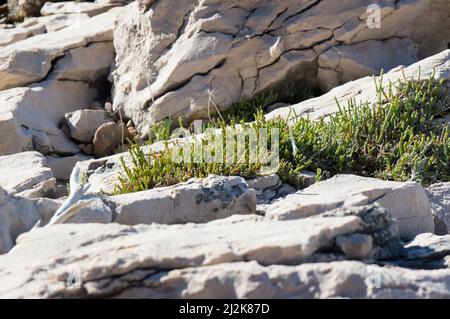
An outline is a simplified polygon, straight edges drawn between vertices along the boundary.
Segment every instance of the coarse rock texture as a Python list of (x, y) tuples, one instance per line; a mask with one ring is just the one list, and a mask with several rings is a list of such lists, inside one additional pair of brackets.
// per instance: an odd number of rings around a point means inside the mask
[(435, 223), (435, 230), (436, 234), (441, 235), (450, 234), (450, 183), (439, 183), (430, 186), (425, 189), (425, 191), (430, 201)]
[(114, 57), (114, 51), (112, 45), (112, 28), (115, 16), (120, 8), (115, 8), (108, 12), (89, 19), (80, 28), (72, 27), (56, 32), (36, 36), (0, 49), (0, 88), (5, 89), (9, 87), (27, 85), (33, 82), (38, 82), (26, 87), (21, 87), (0, 91), (0, 102), (2, 106), (0, 113), (0, 133), (3, 138), (0, 142), (0, 154), (5, 155), (30, 150), (37, 150), (44, 154), (53, 153), (64, 155), (72, 155), (80, 152), (79, 148), (59, 129), (61, 121), (66, 113), (71, 112), (89, 105), (104, 94), (104, 84), (98, 85), (105, 80)]
[[(114, 43), (117, 54), (114, 75), (114, 110), (123, 109), (127, 117), (131, 118), (141, 132), (147, 132), (148, 125), (162, 120), (168, 116), (177, 119), (180, 115), (188, 122), (198, 118), (206, 118), (213, 102), (223, 110), (230, 107), (234, 103), (290, 81), (304, 79), (311, 85), (316, 84), (320, 55), (325, 54), (323, 61), (327, 60), (327, 50), (337, 46), (335, 52), (343, 51), (346, 56), (354, 49), (353, 59), (361, 68), (360, 77), (378, 67), (389, 69), (399, 60), (392, 51), (407, 42), (408, 46), (400, 51), (408, 56), (401, 64), (414, 62), (416, 44), (419, 59), (446, 50), (450, 31), (450, 8), (439, 0), (386, 0), (379, 4), (381, 8), (381, 28), (370, 28), (366, 22), (370, 16), (367, 9), (372, 2), (368, 0), (281, 0), (215, 1), (181, 2), (176, 0), (156, 1), (131, 3), (119, 18), (115, 33)], [(375, 55), (383, 53), (375, 62), (361, 60), (360, 55)], [(355, 68), (352, 77), (358, 75)], [(141, 63), (134, 63), (138, 58)], [(171, 16), (170, 22), (165, 18)]]
[[(127, 288), (128, 284), (122, 282), (120, 278), (140, 273), (151, 274), (189, 267), (196, 267), (234, 262), (253, 261), (266, 266), (275, 264), (296, 265), (303, 262), (321, 250), (333, 244), (335, 238), (341, 235), (357, 233), (366, 230), (375, 225), (365, 224), (359, 216), (335, 213), (329, 216), (321, 216), (294, 220), (282, 221), (255, 216), (235, 216), (205, 224), (126, 226), (114, 224), (102, 225), (87, 224), (79, 225), (58, 225), (36, 230), (19, 237), (17, 246), (9, 254), (0, 257), (0, 297), (75, 297), (114, 296)], [(71, 289), (67, 287), (65, 281), (75, 275), (79, 285)], [(378, 210), (380, 207), (373, 207), (369, 210)]]
[(8, 6), (8, 16), (10, 20), (16, 21), (20, 21), (27, 17), (35, 16), (39, 15), (42, 7), (47, 0), (7, 0)]
[(173, 186), (155, 189), (147, 191), (110, 197), (113, 206), (117, 215), (114, 222), (122, 224), (132, 225), (157, 223), (164, 224), (203, 223), (237, 214), (254, 214), (256, 210), (256, 195), (254, 191), (249, 190), (245, 180), (240, 177), (223, 177), (213, 175), (205, 179), (193, 179), (185, 183)]
[(0, 254), (3, 254), (7, 252), (14, 246), (16, 238), (21, 234), (29, 230), (42, 218), (33, 202), (27, 199), (9, 194), (0, 185)]
[(75, 154), (77, 155), (63, 157), (59, 157), (47, 156), (46, 158), (46, 162), (45, 166), (49, 167), (52, 171), (53, 175), (56, 179), (65, 181), (69, 180), (71, 173), (77, 162), (90, 160), (92, 157), (80, 154)]
[[(47, 77), (52, 69), (52, 64), (55, 64), (59, 58), (63, 57), (72, 50), (79, 48), (87, 47), (91, 44), (96, 44), (109, 43), (111, 45), (113, 34), (112, 30), (115, 18), (118, 12), (122, 8), (115, 8), (105, 13), (86, 20), (81, 26), (74, 26), (55, 32), (35, 36), (15, 44), (0, 48), (0, 89), (4, 89), (21, 86), (40, 81)], [(67, 56), (62, 66), (66, 65), (70, 62), (78, 62), (81, 69), (85, 61), (96, 64), (90, 56), (106, 58), (93, 50), (83, 59), (74, 59), (74, 57)], [(66, 70), (67, 75), (73, 74), (78, 75), (77, 70)], [(104, 55), (109, 56), (113, 58), (109, 52), (104, 52)], [(111, 46), (110, 52), (114, 52)], [(100, 68), (106, 68), (102, 64)]]
[(379, 73), (383, 69), (385, 73), (400, 65), (404, 65), (408, 66), (417, 62), (417, 46), (415, 42), (409, 39), (404, 39), (392, 38), (385, 41), (370, 40), (350, 45), (341, 45), (333, 47), (328, 50), (320, 56), (318, 61), (319, 65), (318, 78), (322, 90), (326, 92), (340, 85), (360, 78), (364, 76), (368, 76)]
[(39, 34), (49, 33), (61, 30), (67, 27), (76, 25), (81, 26), (82, 23), (90, 17), (86, 14), (59, 14), (46, 17), (42, 17), (30, 18), (22, 23), (16, 25), (12, 28), (4, 28), (0, 33), (0, 48), (26, 39)]
[(25, 152), (6, 156), (0, 156), (0, 186), (11, 194), (26, 195), (34, 197), (33, 194), (42, 197), (52, 192), (56, 183), (56, 181), (50, 169), (46, 167), (46, 158), (39, 153), (35, 152)]
[(65, 118), (72, 138), (81, 142), (92, 143), (96, 130), (103, 124), (109, 122), (113, 122), (113, 119), (109, 113), (105, 110), (96, 110), (87, 109), (83, 110), (79, 110), (69, 113), (65, 114)]
[[(344, 84), (319, 97), (313, 98), (289, 107), (283, 107), (266, 114), (266, 119), (271, 119), (280, 117), (285, 119), (289, 118), (293, 118), (293, 114), (300, 117), (308, 117), (313, 120), (317, 120), (335, 113), (338, 111), (337, 100), (341, 106), (346, 106), (349, 101), (353, 100), (357, 103), (374, 103), (378, 102), (377, 87), (381, 82), (381, 77), (366, 77), (361, 79)], [(423, 60), (408, 67), (398, 67), (383, 75), (383, 79), (382, 83), (386, 88), (389, 82), (395, 84), (399, 81), (425, 79), (434, 75), (434, 78), (438, 80), (446, 80), (450, 79), (450, 49)]]
[(94, 16), (105, 12), (109, 10), (114, 7), (122, 5), (120, 2), (106, 1), (84, 2), (66, 1), (64, 2), (46, 2), (43, 6), (40, 11), (41, 15), (46, 16), (58, 14), (66, 14), (83, 13), (89, 16)]
[[(107, 217), (101, 221), (105, 223), (110, 222), (128, 225), (147, 224), (164, 224), (205, 223), (218, 219), (222, 219), (234, 215), (256, 214), (256, 194), (254, 190), (249, 189), (244, 179), (240, 177), (229, 177), (210, 175), (207, 179), (192, 179), (186, 182), (171, 186), (152, 189), (145, 191), (114, 196), (102, 196), (88, 195), (86, 199), (82, 199), (70, 208), (70, 213), (59, 219), (57, 223), (85, 223), (92, 222), (92, 215), (110, 216), (108, 221)], [(91, 214), (87, 211), (94, 206), (96, 212)], [(43, 220), (41, 225), (45, 225), (47, 221)], [(54, 208), (54, 213), (59, 206)]]
[(265, 208), (266, 215), (283, 220), (303, 218), (321, 213), (339, 207), (366, 205), (375, 202), (388, 209), (397, 220), (400, 236), (410, 239), (421, 233), (434, 231), (434, 224), (429, 201), (421, 185), (415, 182), (394, 182), (362, 177), (354, 175), (338, 175), (330, 179), (313, 185), (292, 195), (288, 195), (285, 199), (275, 202)]

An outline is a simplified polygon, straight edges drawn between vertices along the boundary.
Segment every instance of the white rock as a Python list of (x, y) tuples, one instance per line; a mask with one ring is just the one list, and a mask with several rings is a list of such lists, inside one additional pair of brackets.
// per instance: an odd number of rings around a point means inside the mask
[(331, 48), (327, 51), (319, 56), (318, 62), (319, 64), (318, 79), (322, 90), (326, 92), (335, 87), (360, 78), (364, 76), (379, 75), (382, 70), (386, 73), (395, 67), (402, 65), (409, 66), (417, 61), (417, 46), (415, 42), (409, 39), (402, 39), (395, 38), (382, 41), (371, 40), (349, 45), (339, 45)]
[(303, 190), (291, 195), (266, 207), (266, 215), (283, 220), (301, 218), (319, 214), (339, 207), (358, 206), (376, 202), (391, 212), (393, 217), (397, 219), (400, 236), (407, 238), (412, 238), (417, 234), (434, 231), (434, 224), (429, 201), (422, 187), (417, 182), (394, 182), (362, 177), (353, 175), (338, 175), (328, 180), (317, 183)]
[[(366, 77), (340, 86), (323, 95), (300, 103), (289, 107), (281, 108), (277, 109), (266, 115), (266, 119), (283, 118), (292, 118), (294, 113), (298, 117), (307, 116), (311, 119), (316, 120), (338, 112), (338, 107), (336, 103), (336, 98), (342, 106), (346, 106), (348, 101), (353, 100), (357, 103), (361, 102), (376, 103), (378, 99), (376, 92), (375, 80), (380, 84), (380, 77)], [(383, 76), (383, 84), (386, 86), (390, 82), (395, 83), (400, 80), (424, 79), (434, 75), (436, 79), (450, 79), (450, 49), (423, 60), (408, 67), (401, 67), (395, 68)]]
[(46, 161), (44, 156), (36, 152), (25, 152), (12, 155), (4, 156), (0, 156), (0, 187), (1, 187), (11, 194), (19, 194), (29, 190), (46, 192), (51, 190), (55, 187), (56, 181), (51, 170), (45, 166)]
[[(145, 3), (133, 2), (119, 18), (114, 31), (117, 56), (114, 74), (114, 109), (122, 109), (127, 117), (132, 119), (141, 131), (146, 132), (150, 124), (161, 120), (168, 116), (177, 119), (180, 115), (188, 122), (198, 118), (206, 118), (212, 107), (211, 100), (223, 110), (228, 108), (234, 103), (290, 81), (305, 79), (311, 86), (317, 83), (318, 57), (329, 49), (339, 44), (352, 45), (370, 40), (398, 42), (418, 45), (418, 57), (422, 58), (446, 49), (450, 31), (450, 20), (446, 11), (433, 6), (430, 0), (397, 1), (387, 0), (380, 3), (383, 28), (368, 28), (367, 0), (280, 1), (224, 0), (197, 3), (174, 0), (157, 0)], [(376, 65), (359, 61), (364, 67), (358, 72), (355, 67), (352, 76), (365, 76), (368, 69), (380, 68), (389, 69), (397, 63), (411, 63), (411, 57), (405, 58), (400, 52), (398, 60), (383, 44), (381, 49), (361, 44), (353, 48), (362, 56), (382, 53)], [(409, 57), (412, 50), (406, 50)], [(134, 63), (138, 58), (141, 63)], [(172, 17), (168, 23), (167, 16)]]
[(212, 175), (205, 179), (193, 179), (188, 182), (168, 187), (157, 188), (152, 190), (109, 197), (108, 200), (115, 209), (116, 217), (114, 222), (129, 225), (159, 223), (164, 224), (205, 223), (214, 220), (228, 217), (235, 214), (254, 214), (256, 210), (256, 196), (254, 190), (249, 190), (247, 185), (241, 177), (224, 177)]
[(425, 189), (426, 194), (427, 194), (430, 201), (431, 205), (432, 212), (434, 217), (436, 234), (442, 235), (450, 233), (450, 183), (437, 183), (439, 184), (434, 184)]
[(52, 63), (70, 50), (87, 46), (92, 43), (107, 42), (111, 42), (113, 38), (112, 30), (116, 14), (122, 8), (115, 8), (110, 11), (86, 20), (79, 26), (75, 25), (56, 32), (38, 35), (2, 48), (0, 48), (0, 90), (27, 85), (36, 82), (40, 81), (47, 77), (52, 68)]
[(91, 110), (88, 109), (84, 110), (79, 110), (66, 114), (65, 117), (71, 136), (75, 139), (81, 142), (92, 143), (96, 130), (103, 124), (109, 122), (113, 122), (112, 118), (108, 112), (100, 110)]
[(54, 177), (59, 180), (69, 180), (71, 174), (74, 167), (77, 162), (82, 161), (90, 160), (92, 157), (80, 154), (76, 154), (76, 155), (64, 157), (57, 157), (47, 156), (45, 165), (51, 169)]
[(16, 238), (22, 233), (31, 229), (41, 218), (32, 202), (24, 198), (15, 196), (8, 194), (0, 185), (0, 254), (3, 254), (7, 252), (14, 246)]

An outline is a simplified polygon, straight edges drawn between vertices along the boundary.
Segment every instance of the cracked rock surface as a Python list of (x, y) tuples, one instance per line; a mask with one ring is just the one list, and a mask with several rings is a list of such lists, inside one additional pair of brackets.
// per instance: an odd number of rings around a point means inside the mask
[[(258, 93), (281, 85), (286, 79), (295, 80), (303, 79), (311, 85), (320, 84), (328, 89), (346, 80), (379, 72), (382, 67), (386, 71), (396, 66), (403, 55), (408, 56), (400, 62), (405, 64), (416, 62), (416, 57), (421, 58), (437, 53), (447, 48), (450, 26), (450, 10), (443, 10), (432, 0), (419, 0), (407, 1), (387, 0), (380, 2), (382, 28), (369, 28), (366, 22), (368, 18), (367, 7), (371, 2), (367, 0), (290, 0), (270, 1), (260, 0), (179, 2), (174, 0), (131, 3), (120, 17), (114, 30), (115, 38), (114, 44), (117, 55), (114, 74), (114, 109), (123, 109), (125, 113), (144, 132), (150, 123), (158, 122), (168, 116), (177, 119), (180, 115), (188, 122), (197, 118), (205, 118), (212, 101), (223, 109), (240, 100), (253, 97)], [(358, 66), (351, 70), (331, 69), (338, 59), (349, 65)], [(334, 79), (323, 71), (332, 70)], [(371, 56), (375, 61), (363, 58)], [(133, 63), (138, 58), (142, 63)], [(322, 72), (317, 73), (320, 65)]]

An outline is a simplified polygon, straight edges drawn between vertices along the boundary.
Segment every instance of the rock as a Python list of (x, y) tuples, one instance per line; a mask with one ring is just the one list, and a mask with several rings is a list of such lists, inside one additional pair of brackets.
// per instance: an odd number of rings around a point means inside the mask
[[(388, 69), (400, 60), (392, 57), (389, 48), (401, 43), (408, 43), (408, 49), (417, 44), (419, 59), (435, 54), (447, 48), (450, 26), (448, 11), (435, 7), (430, 0), (401, 1), (387, 0), (379, 4), (381, 9), (382, 29), (370, 28), (367, 24), (367, 1), (363, 0), (321, 1), (245, 1), (237, 0), (203, 3), (155, 0), (145, 3), (133, 2), (120, 17), (114, 31), (117, 56), (114, 73), (114, 110), (122, 109), (126, 117), (132, 119), (139, 131), (146, 132), (150, 125), (171, 116), (176, 121), (180, 115), (188, 123), (195, 119), (206, 118), (211, 107), (211, 99), (223, 111), (239, 100), (251, 98), (264, 91), (277, 88), (287, 82), (304, 79), (310, 87), (317, 85), (324, 76), (317, 78), (319, 56), (333, 47), (348, 45), (348, 50), (356, 50), (362, 56), (379, 52), (384, 55), (379, 57), (375, 65), (364, 63), (354, 54), (343, 53), (364, 65), (358, 74), (356, 67), (352, 76), (365, 76), (369, 69), (381, 68)], [(409, 63), (411, 59), (402, 59), (400, 64)], [(367, 45), (369, 40), (377, 41), (375, 45)], [(409, 49), (405, 50), (410, 57), (413, 52)], [(171, 18), (170, 24), (166, 18), (169, 14)], [(134, 63), (138, 56), (141, 63)]]
[[(280, 108), (266, 115), (266, 119), (283, 118), (292, 118), (292, 113), (299, 117), (306, 116), (313, 120), (317, 120), (335, 113), (339, 110), (336, 101), (337, 99), (340, 105), (345, 106), (351, 99), (357, 103), (361, 102), (378, 103), (377, 90), (375, 84), (375, 80), (380, 83), (381, 77), (366, 77), (361, 79), (342, 85), (319, 97), (313, 98), (286, 108)], [(423, 79), (433, 76), (436, 80), (445, 79), (450, 79), (450, 49), (423, 60), (408, 67), (398, 67), (393, 69), (383, 76), (383, 83), (385, 86), (390, 82), (395, 83), (401, 80)]]
[(34, 205), (31, 201), (21, 197), (17, 197), (9, 194), (0, 186), (0, 254), (3, 254), (7, 252), (14, 246), (16, 238), (22, 233), (31, 229), (41, 218)]
[(108, 198), (110, 205), (115, 208), (115, 218), (114, 222), (127, 225), (148, 224), (154, 223), (165, 224), (200, 223), (205, 223), (214, 220), (228, 217), (235, 214), (254, 214), (256, 210), (256, 199), (255, 192), (248, 189), (247, 185), (241, 177), (224, 177), (212, 175), (205, 179), (192, 179), (186, 183), (135, 193), (121, 195)]
[(72, 224), (98, 223), (105, 224), (113, 222), (113, 213), (112, 209), (99, 198), (92, 198), (94, 199), (83, 200), (82, 203), (83, 207), (77, 210), (76, 215), (68, 219), (65, 223)]
[(5, 155), (38, 149), (42, 151), (44, 148), (46, 154), (53, 153), (64, 155), (72, 155), (79, 152), (77, 145), (70, 141), (64, 133), (58, 128), (59, 124), (65, 113), (76, 110), (81, 105), (94, 99), (97, 93), (88, 83), (69, 81), (55, 81), (50, 80), (25, 88), (18, 88), (0, 91), (0, 102), (2, 106), (0, 113), (0, 132), (4, 138), (0, 141), (0, 154)]
[(327, 263), (305, 264), (298, 266), (285, 266), (279, 265), (263, 266), (254, 261), (250, 261), (180, 269), (154, 273), (150, 270), (125, 275), (108, 282), (90, 282), (85, 285), (88, 291), (86, 296), (112, 296), (119, 298), (227, 298), (272, 299), (278, 298), (285, 299), (295, 299), (356, 298), (379, 299), (394, 298), (403, 299), (416, 298), (420, 299), (431, 298), (449, 298), (450, 294), (447, 288), (450, 280), (450, 270), (419, 271), (396, 267), (381, 267), (377, 265), (370, 265), (355, 261), (344, 261)]
[(430, 202), (435, 224), (435, 233), (439, 235), (444, 235), (450, 233), (450, 183), (440, 183), (429, 186), (425, 191), (430, 201)]
[(105, 12), (109, 10), (114, 7), (120, 6), (122, 4), (119, 2), (101, 2), (97, 1), (93, 2), (84, 2), (66, 1), (64, 2), (46, 2), (40, 11), (40, 13), (44, 16), (59, 14), (63, 14), (84, 13), (91, 17)]
[(36, 16), (40, 15), (40, 10), (44, 4), (48, 0), (8, 0), (8, 17), (12, 20), (16, 21), (20, 21), (27, 17)]
[[(263, 265), (278, 264), (297, 264), (318, 250), (322, 245), (337, 236), (357, 231), (361, 225), (359, 218), (354, 216), (304, 219), (287, 221), (265, 220), (259, 217), (241, 216), (217, 221), (207, 224), (192, 224), (167, 226), (159, 225), (146, 226), (142, 225), (133, 227), (114, 224), (106, 224), (58, 225), (34, 231), (21, 236), (16, 247), (7, 255), (0, 257), (0, 297), (37, 296), (44, 297), (85, 296), (84, 284), (91, 283), (109, 282), (113, 277), (130, 273), (138, 269), (147, 269), (153, 271), (217, 264), (247, 260), (254, 260)], [(72, 274), (75, 268), (80, 277), (81, 288), (73, 290), (67, 289), (62, 281)], [(44, 278), (37, 269), (45, 269), (46, 273)], [(104, 295), (113, 295), (112, 291), (103, 291)], [(33, 260), (32, 267), (28, 260)]]
[(305, 170), (301, 170), (299, 174), (299, 178), (300, 178), (304, 187), (308, 187), (312, 185), (316, 182), (316, 174), (310, 171)]
[(87, 144), (89, 145), (85, 145), (82, 149), (83, 152), (88, 155), (92, 155), (93, 153), (93, 144)]
[[(90, 71), (109, 69), (114, 55), (112, 44), (113, 36), (112, 32), (115, 16), (122, 8), (116, 8), (105, 13), (83, 21), (82, 26), (73, 26), (56, 32), (38, 35), (2, 48), (0, 48), (0, 90), (28, 85), (48, 78), (53, 66), (60, 68), (59, 73), (64, 73), (65, 77), (59, 74), (59, 78), (70, 79), (72, 75), (78, 77), (78, 73), (85, 74), (84, 63), (94, 66), (95, 70)], [(108, 41), (110, 46), (108, 51), (104, 51)], [(107, 57), (110, 58), (107, 65), (103, 64)], [(81, 51), (76, 48), (87, 48)], [(79, 56), (84, 52), (84, 57)], [(89, 79), (93, 82), (97, 79)], [(76, 67), (80, 68), (79, 72)]]
[(417, 236), (410, 242), (405, 246), (403, 253), (404, 258), (411, 260), (412, 259), (416, 260), (419, 259), (435, 259), (450, 255), (450, 235), (442, 236), (437, 236), (431, 233), (425, 233)]
[(276, 174), (270, 174), (272, 175), (267, 175), (258, 177), (254, 179), (250, 180), (247, 181), (248, 187), (257, 190), (265, 190), (265, 189), (279, 186), (281, 182), (279, 176)]
[[(59, 129), (61, 120), (66, 113), (75, 111), (83, 105), (89, 105), (99, 97), (104, 90), (104, 86), (98, 84), (105, 80), (114, 57), (114, 52), (112, 46), (112, 26), (115, 15), (119, 7), (108, 12), (89, 19), (83, 24), (83, 28), (72, 27), (53, 33), (40, 35), (0, 49), (0, 90), (15, 86), (26, 85), (36, 81), (42, 81), (26, 87), (17, 88), (0, 91), (0, 102), (2, 106), (0, 113), (0, 132), (6, 136), (0, 143), (0, 154), (5, 155), (35, 149), (33, 137), (38, 135), (38, 149), (61, 155), (72, 155), (79, 152), (78, 147)], [(42, 146), (41, 141), (48, 143)]]
[(77, 154), (77, 155), (65, 157), (58, 157), (46, 156), (46, 166), (50, 168), (52, 172), (54, 177), (59, 180), (65, 180), (65, 181), (69, 180), (71, 174), (74, 167), (77, 162), (89, 160), (93, 157), (86, 156), (81, 154)]
[(370, 256), (372, 249), (372, 238), (370, 235), (358, 234), (354, 234), (350, 235), (346, 235), (340, 236), (336, 238), (336, 243), (343, 253), (348, 256), (355, 259), (364, 258)]
[[(44, 196), (53, 191), (56, 181), (50, 169), (45, 167), (46, 163), (45, 157), (36, 152), (26, 152), (5, 156), (0, 156), (0, 186), (9, 193), (13, 195), (17, 194), (22, 195), (28, 194), (28, 196), (34, 197), (38, 195)], [(28, 192), (32, 190), (32, 194)]]
[(93, 110), (85, 109), (87, 110), (79, 110), (66, 114), (65, 118), (69, 128), (71, 136), (75, 139), (81, 142), (92, 143), (96, 130), (104, 123), (113, 122), (113, 120), (107, 111)]
[(81, 25), (81, 23), (90, 17), (86, 14), (76, 14), (60, 15), (62, 14), (45, 17), (30, 18), (12, 28), (2, 30), (0, 37), (0, 47), (9, 45), (21, 41), (39, 34), (49, 33), (61, 30), (69, 26), (77, 25)]
[(93, 141), (93, 152), (95, 156), (102, 157), (107, 156), (112, 154), (113, 150), (121, 143), (122, 139), (122, 131), (120, 126), (113, 122), (108, 123), (104, 123), (96, 130)]
[(411, 238), (421, 233), (434, 231), (434, 224), (429, 201), (422, 187), (417, 182), (393, 182), (350, 175), (338, 175), (330, 179), (313, 185), (292, 195), (288, 195), (284, 200), (278, 201), (266, 208), (266, 215), (283, 220), (302, 218), (319, 214), (326, 211), (341, 207), (365, 205), (375, 202), (388, 209), (398, 221), (398, 226), (401, 237)]
[(319, 64), (318, 79), (322, 89), (325, 93), (333, 88), (348, 82), (359, 79), (364, 76), (379, 75), (382, 68), (385, 73), (400, 65), (409, 66), (417, 61), (417, 46), (415, 42), (409, 39), (403, 39), (393, 38), (383, 41), (371, 40), (349, 45), (339, 45), (331, 48), (319, 56), (318, 62)]
[[(299, 265), (324, 250), (329, 251), (338, 237), (369, 232), (382, 241), (387, 224), (375, 230), (390, 218), (388, 212), (376, 205), (367, 207), (351, 208), (330, 212), (328, 216), (324, 215), (302, 219), (282, 221), (255, 216), (234, 216), (204, 224), (126, 226), (115, 224), (64, 224), (40, 229), (21, 235), (14, 250), (0, 258), (0, 296), (12, 298), (113, 297), (139, 296), (148, 298), (163, 297), (246, 297), (250, 298), (320, 296), (362, 297), (408, 296), (412, 293), (427, 296), (436, 296), (439, 291), (444, 295), (449, 291), (443, 286), (432, 286), (430, 290), (409, 290), (412, 284), (430, 283), (432, 278), (446, 280), (450, 273), (429, 271), (425, 273), (397, 268), (387, 268), (355, 262), (308, 263)], [(76, 276), (77, 285), (70, 285), (68, 279)], [(245, 286), (235, 286), (244, 279)], [(318, 286), (314, 289), (307, 289), (313, 284)], [(301, 278), (293, 275), (301, 271)], [(272, 268), (274, 278), (268, 275)], [(233, 289), (222, 286), (232, 284)], [(244, 278), (253, 280), (252, 284)]]

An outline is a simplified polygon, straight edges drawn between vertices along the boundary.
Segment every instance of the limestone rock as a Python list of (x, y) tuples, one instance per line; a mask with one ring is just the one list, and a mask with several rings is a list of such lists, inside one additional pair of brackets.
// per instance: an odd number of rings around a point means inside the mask
[(112, 154), (114, 149), (120, 144), (124, 135), (125, 128), (113, 122), (102, 124), (95, 132), (93, 143), (93, 152), (96, 156), (101, 157), (107, 156)]
[(425, 191), (430, 201), (435, 223), (435, 230), (436, 234), (440, 235), (444, 235), (450, 233), (450, 183), (440, 183), (429, 186)]
[(382, 41), (371, 40), (355, 44), (334, 46), (319, 56), (318, 62), (319, 64), (318, 78), (322, 90), (326, 92), (335, 87), (351, 81), (356, 80), (364, 76), (379, 75), (382, 69), (385, 73), (400, 65), (409, 66), (417, 61), (417, 45), (411, 39), (402, 39), (394, 38)]
[(294, 194), (288, 196), (284, 199), (266, 207), (266, 214), (282, 220), (308, 217), (314, 215), (340, 207), (366, 205), (375, 202), (388, 209), (398, 221), (400, 236), (407, 238), (412, 238), (417, 234), (434, 231), (434, 224), (429, 201), (422, 187), (417, 182), (393, 182), (350, 175), (338, 175), (330, 179), (313, 185)]
[(346, 235), (340, 236), (336, 238), (336, 243), (343, 252), (346, 255), (353, 258), (361, 258), (368, 257), (372, 251), (372, 238), (370, 235), (358, 234), (354, 234), (350, 235)]
[(352, 298), (383, 299), (390, 298), (399, 299), (416, 298), (420, 299), (431, 298), (450, 298), (448, 287), (450, 280), (450, 270), (412, 270), (396, 267), (382, 267), (354, 261), (344, 261), (327, 263), (305, 264), (298, 266), (283, 266), (279, 265), (263, 266), (253, 261), (188, 268), (154, 273), (147, 271), (136, 272), (118, 278), (112, 282), (87, 283), (88, 294), (101, 296), (104, 291), (121, 291), (114, 297), (119, 298), (260, 298), (322, 299), (327, 298)]
[(188, 182), (168, 187), (158, 188), (152, 190), (110, 197), (107, 199), (115, 209), (116, 217), (114, 222), (122, 224), (132, 225), (157, 223), (164, 224), (205, 223), (217, 219), (225, 218), (235, 214), (254, 214), (256, 210), (256, 199), (255, 192), (248, 189), (247, 185), (241, 177), (224, 177), (212, 175), (205, 179), (193, 179)]
[(24, 198), (15, 196), (8, 194), (0, 185), (0, 254), (3, 254), (7, 252), (14, 246), (16, 238), (22, 233), (31, 229), (41, 218), (32, 202)]
[[(289, 117), (292, 119), (294, 114), (299, 117), (306, 116), (313, 120), (317, 120), (326, 117), (337, 112), (338, 108), (336, 98), (342, 107), (347, 105), (348, 101), (353, 100), (357, 103), (361, 102), (376, 103), (378, 100), (376, 92), (375, 80), (380, 84), (381, 77), (367, 77), (351, 82), (338, 87), (323, 95), (288, 107), (278, 109), (266, 115), (267, 120), (280, 117), (285, 119)], [(423, 79), (433, 76), (438, 80), (443, 79), (450, 79), (450, 50), (446, 50), (442, 52), (418, 62), (408, 67), (398, 67), (393, 69), (383, 76), (383, 83), (385, 87), (390, 82), (395, 83), (401, 80)]]
[[(426, 0), (397, 1), (389, 0), (380, 2), (382, 29), (368, 27), (367, 0), (344, 0), (337, 2), (333, 0), (312, 1), (308, 0), (259, 1), (241, 0), (205, 2), (182, 2), (175, 0), (132, 2), (120, 17), (114, 31), (117, 56), (114, 74), (114, 110), (122, 109), (127, 118), (131, 118), (141, 132), (147, 132), (148, 126), (167, 117), (178, 119), (179, 115), (187, 122), (200, 118), (207, 118), (213, 102), (224, 111), (234, 103), (269, 89), (275, 89), (286, 82), (304, 79), (311, 85), (316, 85), (318, 80), (319, 56), (335, 46), (348, 45), (351, 50), (353, 45), (371, 40), (381, 43), (409, 42), (408, 49), (417, 44), (419, 59), (446, 50), (450, 29), (450, 21), (447, 10), (433, 6), (434, 1)], [(382, 53), (375, 66), (365, 63), (359, 73), (354, 69), (352, 76), (364, 76), (369, 71), (380, 67), (386, 69), (392, 68), (395, 63), (411, 63), (411, 58), (393, 58), (388, 46), (384, 44), (373, 46), (361, 44), (354, 48), (360, 55)], [(413, 50), (405, 49), (409, 57)], [(133, 63), (138, 58), (141, 63)], [(165, 18), (170, 15), (171, 22)]]
[(74, 167), (77, 162), (81, 161), (85, 161), (91, 159), (92, 157), (80, 154), (64, 157), (57, 157), (47, 156), (45, 165), (50, 168), (52, 172), (54, 177), (59, 180), (69, 180), (71, 174)]
[[(78, 48), (87, 47), (91, 44), (99, 44), (99, 42), (110, 42), (111, 47), (113, 37), (112, 30), (116, 14), (122, 8), (116, 8), (104, 13), (86, 20), (79, 26), (75, 25), (71, 27), (47, 34), (38, 35), (2, 48), (0, 48), (0, 89), (3, 90), (9, 88), (24, 86), (45, 79), (49, 74), (52, 68), (52, 64), (71, 50)], [(67, 59), (72, 59), (79, 63), (81, 59), (74, 59), (69, 56)], [(95, 52), (84, 51), (89, 55), (95, 54)], [(86, 56), (85, 61), (93, 61)], [(69, 73), (77, 73), (75, 69)], [(104, 56), (96, 54), (101, 57), (103, 62)], [(102, 62), (100, 68), (105, 68)], [(108, 52), (113, 52), (112, 47)], [(112, 61), (106, 67), (108, 68)], [(59, 64), (64, 64), (65, 61)]]
[(69, 128), (71, 136), (75, 139), (81, 142), (91, 143), (93, 141), (95, 133), (100, 126), (105, 123), (114, 121), (108, 112), (99, 110), (92, 110), (86, 109), (84, 110), (79, 110), (69, 113), (65, 113), (65, 118)]
[(89, 105), (103, 93), (103, 85), (97, 85), (105, 80), (114, 56), (112, 45), (112, 27), (115, 15), (119, 7), (108, 12), (89, 19), (81, 28), (73, 26), (54, 33), (40, 35), (0, 49), (0, 89), (28, 84), (35, 81), (42, 81), (29, 86), (0, 91), (0, 102), (2, 106), (0, 113), (0, 131), (5, 138), (0, 141), (0, 154), (2, 155), (37, 149), (44, 153), (55, 153), (61, 155), (72, 155), (80, 152), (79, 148), (59, 129), (60, 122), (66, 113), (75, 111), (85, 105)]
[[(354, 216), (304, 219), (287, 221), (265, 220), (259, 217), (239, 216), (204, 224), (134, 226), (88, 224), (78, 225), (68, 224), (39, 229), (21, 236), (18, 240), (18, 245), (7, 255), (0, 257), (0, 296), (5, 297), (36, 296), (43, 297), (84, 296), (84, 285), (90, 282), (95, 285), (100, 279), (109, 281), (109, 278), (130, 273), (140, 268), (144, 268), (152, 271), (165, 270), (248, 260), (254, 260), (264, 265), (275, 264), (295, 264), (301, 262), (335, 237), (343, 234), (357, 231), (361, 226), (360, 218)], [(72, 290), (67, 288), (64, 282), (74, 271), (80, 276), (81, 286)], [(104, 290), (105, 296), (112, 293)], [(38, 270), (45, 270), (46, 276)], [(29, 259), (33, 260), (32, 267), (29, 263)]]
[(39, 34), (55, 32), (63, 29), (69, 26), (77, 25), (81, 25), (81, 23), (90, 17), (86, 14), (59, 14), (54, 16), (30, 18), (12, 28), (3, 29), (0, 35), (0, 47), (9, 45), (26, 39)]
[(7, 2), (8, 4), (9, 18), (16, 21), (20, 21), (27, 17), (35, 16), (39, 15), (41, 9), (44, 4), (47, 0), (8, 0)]
[(12, 155), (4, 156), (0, 156), (0, 187), (1, 187), (11, 194), (23, 194), (25, 192), (32, 190), (38, 195), (44, 195), (54, 189), (56, 181), (50, 169), (45, 167), (46, 161), (44, 156), (36, 152), (25, 152)]

